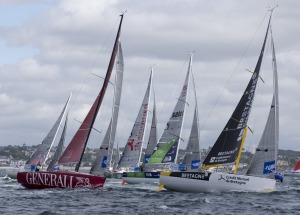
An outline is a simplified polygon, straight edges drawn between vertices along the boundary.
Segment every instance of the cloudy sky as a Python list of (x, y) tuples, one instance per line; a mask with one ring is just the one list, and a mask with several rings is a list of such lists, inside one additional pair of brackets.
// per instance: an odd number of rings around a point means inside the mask
[[(73, 91), (70, 111), (67, 140), (70, 141), (79, 125), (74, 119), (79, 121), (83, 120), (102, 85), (103, 80), (93, 74), (104, 76), (106, 71), (113, 41), (117, 30), (120, 13), (127, 10), (124, 19), (121, 38), (125, 64), (123, 87), (116, 141), (121, 146), (125, 145), (143, 98), (150, 73), (150, 67), (154, 66), (154, 87), (156, 96), (158, 124), (158, 136), (160, 137), (177, 99), (187, 71), (189, 51), (195, 51), (193, 58), (193, 73), (195, 78), (199, 109), (199, 122), (201, 129), (201, 144), (203, 148), (213, 145), (239, 100), (251, 76), (245, 69), (254, 70), (262, 44), (269, 16), (268, 7), (279, 5), (273, 12), (272, 28), (276, 49), (279, 77), (280, 124), (280, 148), (287, 149), (300, 150), (300, 138), (298, 129), (300, 104), (299, 96), (300, 88), (300, 42), (299, 13), (300, 1), (284, 0), (253, 0), (249, 1), (229, 0), (206, 1), (202, 0), (141, 0), (137, 1), (123, 0), (0, 0), (0, 137), (0, 145), (35, 145), (41, 142), (58, 117), (70, 92)], [(246, 142), (246, 147), (253, 148), (258, 142), (265, 124), (272, 97), (272, 76), (270, 56), (270, 46), (268, 42), (266, 54), (261, 73), (265, 83), (259, 82), (256, 97), (249, 124), (254, 133), (249, 133)], [(113, 86), (110, 84), (95, 127), (103, 133), (93, 132), (89, 147), (99, 147), (107, 127), (111, 112)], [(185, 147), (188, 138), (194, 104), (193, 91), (190, 92), (182, 136), (185, 141), (180, 148)]]

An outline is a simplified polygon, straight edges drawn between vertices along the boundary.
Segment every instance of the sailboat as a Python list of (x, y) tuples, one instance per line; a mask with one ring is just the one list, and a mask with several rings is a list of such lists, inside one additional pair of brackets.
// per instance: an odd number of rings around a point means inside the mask
[(153, 71), (153, 67), (151, 70), (147, 88), (140, 108), (136, 119), (128, 139), (121, 157), (118, 163), (117, 168), (121, 170), (122, 171), (135, 171), (139, 168), (142, 150), (142, 146), (144, 141), (144, 136), (145, 134), (148, 115), (148, 110), (151, 94), (152, 83)]
[(160, 176), (160, 172), (165, 169), (170, 170), (172, 169), (172, 165), (176, 164), (180, 141), (181, 139), (181, 133), (183, 122), (187, 97), (189, 83), (189, 79), (192, 63), (192, 53), (190, 57), (188, 70), (186, 76), (183, 87), (171, 116), (157, 145), (156, 149), (148, 160), (147, 164), (143, 165), (143, 171), (137, 172), (125, 172), (123, 175), (123, 180), (122, 184), (128, 183), (128, 184), (151, 183), (157, 183)]
[[(224, 192), (236, 190), (262, 192), (270, 192), (274, 190), (276, 182), (274, 178), (269, 176), (274, 168), (276, 151), (278, 146), (276, 137), (271, 141), (273, 145), (269, 146), (259, 147), (256, 154), (265, 148), (265, 151), (273, 151), (271, 160), (266, 161), (258, 158), (260, 155), (255, 155), (247, 175), (236, 174), (243, 146), (246, 136), (248, 128), (247, 123), (253, 101), (258, 80), (266, 42), (271, 22), (272, 12), (271, 13), (266, 34), (256, 67), (243, 95), (229, 120), (212, 148), (203, 162), (202, 169), (207, 169), (211, 167), (234, 164), (235, 162), (235, 166), (233, 173), (217, 172), (180, 172), (176, 173), (162, 172), (160, 178), (160, 189), (164, 188), (170, 190), (185, 192)], [(273, 127), (268, 127), (268, 122), (264, 133), (270, 135), (276, 133), (273, 129), (269, 134), (266, 130), (274, 128), (278, 126), (278, 118), (274, 109), (278, 92), (277, 84), (274, 84), (274, 97), (271, 108), (269, 120), (272, 119)], [(273, 55), (273, 70), (275, 82), (277, 82), (277, 74), (276, 64), (275, 55)], [(254, 172), (257, 166), (259, 173)], [(267, 137), (263, 135), (262, 139)], [(273, 53), (275, 53), (273, 45)], [(269, 174), (262, 174), (265, 172)]]
[(293, 170), (286, 170), (284, 173), (285, 176), (287, 176), (300, 177), (300, 161), (299, 159), (295, 166)]
[(90, 135), (92, 129), (102, 102), (111, 76), (118, 50), (122, 23), (124, 13), (119, 17), (121, 17), (110, 60), (104, 81), (103, 85), (90, 110), (72, 139), (62, 155), (58, 161), (58, 165), (76, 165), (75, 171), (53, 171), (31, 172), (24, 172), (18, 173), (17, 178), (19, 183), (23, 186), (30, 189), (57, 188), (81, 188), (79, 187), (96, 188), (103, 187), (105, 182), (106, 178), (102, 176), (96, 176), (91, 174), (87, 174), (81, 173), (79, 171), (84, 152), (88, 142)]
[(56, 137), (65, 113), (67, 109), (70, 99), (72, 94), (70, 94), (64, 107), (61, 113), (53, 126), (42, 142), (42, 143), (37, 146), (37, 148), (27, 161), (24, 167), (14, 168), (8, 168), (6, 172), (9, 177), (13, 179), (17, 179), (17, 176), (18, 172), (22, 172), (26, 171), (26, 172), (35, 170), (37, 164), (41, 165), (43, 167), (48, 158), (49, 154)]

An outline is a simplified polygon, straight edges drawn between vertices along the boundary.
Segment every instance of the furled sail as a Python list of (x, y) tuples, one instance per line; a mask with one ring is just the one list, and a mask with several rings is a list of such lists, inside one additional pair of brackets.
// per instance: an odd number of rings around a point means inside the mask
[(229, 120), (215, 143), (203, 162), (203, 168), (207, 168), (211, 166), (215, 166), (225, 164), (235, 163), (241, 151), (241, 147), (246, 136), (247, 128), (247, 123), (250, 113), (255, 93), (257, 82), (259, 77), (260, 69), (263, 57), (268, 33), (270, 24), (270, 20), (268, 26), (258, 61), (252, 76), (248, 84), (244, 93)]
[(120, 22), (113, 49), (108, 67), (102, 88), (101, 89), (90, 110), (79, 128), (73, 138), (60, 158), (57, 164), (76, 164), (75, 170), (78, 171), (80, 166), (83, 155), (85, 149), (92, 129), (100, 107), (102, 103), (109, 81), (115, 63), (115, 59), (118, 51), (122, 22), (123, 18), (123, 14), (122, 13)]
[(144, 164), (147, 164), (149, 159), (153, 153), (155, 148), (157, 145), (157, 121), (156, 112), (155, 95), (154, 97), (154, 102), (152, 116), (152, 120), (150, 132), (149, 137), (149, 139), (145, 153), (144, 160)]
[(188, 90), (190, 72), (192, 68), (192, 53), (190, 57), (189, 65), (185, 81), (181, 92), (176, 104), (173, 112), (168, 122), (158, 143), (158, 148), (149, 159), (148, 164), (169, 163), (173, 163), (176, 161), (179, 143), (179, 139), (180, 139), (186, 103)]
[(54, 142), (59, 128), (65, 113), (67, 109), (67, 107), (71, 97), (71, 93), (60, 115), (55, 123), (45, 138), (42, 142), (42, 143), (38, 145), (36, 151), (34, 152), (26, 163), (26, 165), (37, 164), (39, 161), (40, 165), (43, 165), (46, 161), (47, 159), (51, 148)]
[(273, 83), (274, 89), (272, 102), (267, 122), (263, 133), (249, 168), (246, 173), (247, 175), (264, 176), (272, 174), (276, 171), (277, 156), (278, 152), (279, 132), (279, 112), (278, 85), (277, 66), (273, 38), (271, 37), (272, 58), (273, 74)]
[(67, 114), (66, 118), (62, 133), (58, 145), (54, 154), (52, 158), (50, 163), (47, 168), (47, 171), (55, 170), (55, 165), (56, 165), (58, 160), (62, 154), (63, 152), (65, 139), (67, 126), (68, 119), (68, 115)]
[(90, 173), (95, 174), (101, 174), (101, 175), (110, 167), (110, 163), (112, 155), (112, 151), (114, 143), (116, 132), (118, 117), (121, 97), (122, 85), (123, 80), (124, 66), (123, 55), (121, 47), (121, 43), (119, 43), (118, 55), (117, 56), (116, 68), (114, 93), (113, 110), (112, 117), (108, 128), (102, 143), (98, 152), (97, 151), (96, 159), (93, 164), (91, 168)]
[(147, 89), (141, 106), (133, 127), (130, 135), (126, 144), (121, 158), (118, 165), (119, 168), (125, 168), (138, 166), (139, 164), (141, 153), (143, 143), (144, 139), (145, 129), (146, 124), (148, 115), (148, 109), (150, 98), (152, 82), (152, 78), (153, 70), (152, 68), (149, 80)]

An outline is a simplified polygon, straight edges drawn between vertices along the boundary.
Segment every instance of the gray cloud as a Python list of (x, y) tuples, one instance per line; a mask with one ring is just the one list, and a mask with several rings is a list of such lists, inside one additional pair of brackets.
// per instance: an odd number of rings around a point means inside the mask
[[(2, 108), (0, 125), (1, 145), (35, 144), (40, 143), (58, 116), (70, 91), (74, 91), (73, 100), (70, 113), (70, 123), (67, 140), (71, 139), (79, 125), (73, 118), (82, 121), (100, 88), (103, 80), (89, 73), (104, 76), (107, 66), (120, 12), (127, 9), (122, 30), (122, 41), (125, 63), (125, 70), (121, 105), (117, 135), (117, 140), (120, 146), (124, 146), (133, 124), (143, 97), (150, 71), (150, 66), (154, 64), (154, 85), (156, 94), (158, 121), (158, 131), (160, 135), (173, 109), (187, 70), (188, 58), (187, 51), (195, 50), (193, 67), (198, 97), (200, 124), (204, 128), (201, 132), (201, 143), (205, 148), (213, 144), (235, 107), (251, 75), (245, 69), (253, 70), (258, 57), (266, 27), (268, 16), (264, 18), (268, 5), (280, 4), (273, 14), (273, 29), (278, 61), (280, 100), (280, 148), (297, 149), (298, 138), (296, 130), (299, 119), (297, 112), (300, 105), (296, 94), (300, 90), (298, 69), (299, 67), (300, 29), (296, 27), (300, 16), (297, 11), (300, 2), (288, 1), (212, 1), (139, 1), (70, 1), (66, 0), (52, 4), (48, 3), (44, 10), (33, 14), (20, 25), (0, 26), (0, 36), (8, 48), (17, 48), (30, 47), (37, 51), (33, 54), (19, 60), (14, 64), (0, 64), (0, 103)], [(248, 134), (248, 143), (256, 145), (262, 131), (271, 100), (272, 86), (271, 72), (267, 69), (270, 65), (266, 58), (261, 72), (267, 84), (260, 84), (249, 124), (253, 125), (254, 134)], [(111, 112), (112, 85), (110, 86), (96, 124), (97, 129), (102, 130), (102, 134), (94, 133), (90, 145), (98, 147), (106, 129)], [(194, 102), (191, 91), (183, 133), (183, 139), (188, 138)], [(23, 1), (15, 1), (14, 5), (23, 6)]]

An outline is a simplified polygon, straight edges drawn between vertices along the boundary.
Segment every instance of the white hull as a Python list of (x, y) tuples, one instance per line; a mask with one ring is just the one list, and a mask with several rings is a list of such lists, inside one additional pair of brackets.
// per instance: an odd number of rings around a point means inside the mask
[(160, 185), (164, 185), (164, 188), (168, 190), (183, 192), (218, 192), (241, 191), (268, 192), (274, 191), (276, 182), (274, 179), (263, 178), (251, 176), (239, 175), (223, 173), (194, 173), (190, 172), (188, 173), (182, 172), (180, 177), (168, 176), (171, 173), (161, 173), (160, 178)]
[(146, 178), (130, 177), (123, 177), (123, 182), (126, 182), (128, 184), (158, 184), (159, 182), (159, 178)]
[(23, 171), (24, 171), (24, 167), (18, 167), (20, 168), (16, 167), (8, 167), (6, 170), (6, 174), (9, 178), (13, 179), (17, 179), (17, 173)]

